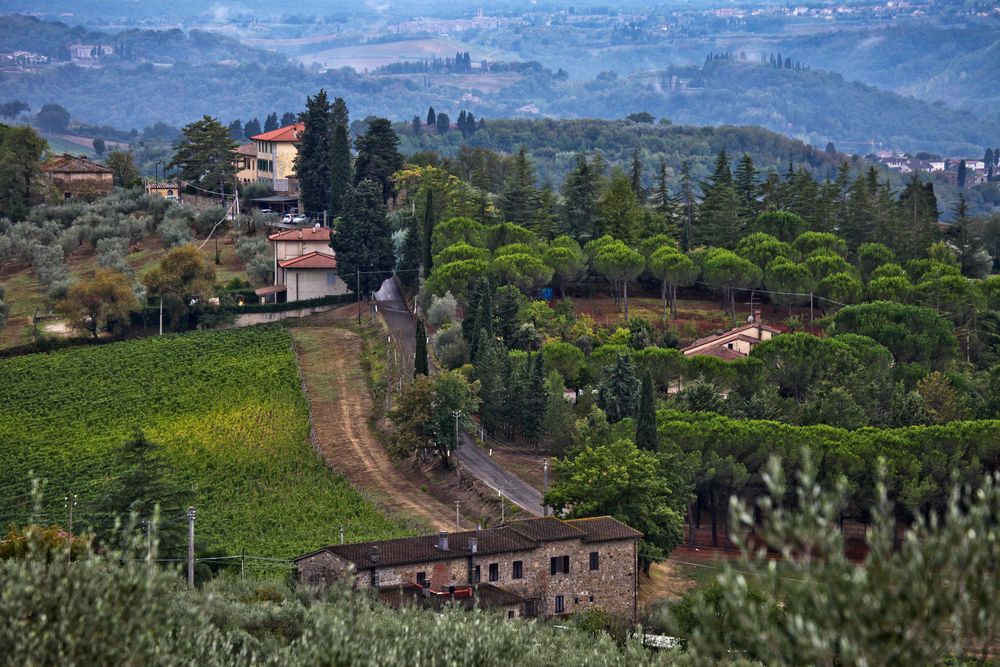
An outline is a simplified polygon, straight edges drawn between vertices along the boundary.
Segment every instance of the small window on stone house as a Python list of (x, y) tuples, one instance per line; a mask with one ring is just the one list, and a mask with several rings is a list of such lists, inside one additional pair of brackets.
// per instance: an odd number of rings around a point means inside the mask
[(519, 579), (523, 578), (523, 562), (519, 560), (513, 562), (512, 567), (512, 579)]
[(481, 567), (478, 565), (476, 565), (474, 571), (474, 583), (479, 583), (481, 580)]
[(599, 552), (590, 552), (589, 557), (589, 568), (591, 571), (595, 571), (599, 569)]
[(564, 597), (560, 595), (555, 597), (555, 613), (562, 613), (565, 611), (564, 606)]
[(424, 583), (426, 579), (426, 572), (420, 571), (422, 572), (417, 572), (416, 576), (416, 580), (418, 584), (422, 586)]
[(490, 563), (488, 571), (488, 575), (489, 581), (493, 582), (498, 581), (499, 577), (499, 567), (497, 563)]

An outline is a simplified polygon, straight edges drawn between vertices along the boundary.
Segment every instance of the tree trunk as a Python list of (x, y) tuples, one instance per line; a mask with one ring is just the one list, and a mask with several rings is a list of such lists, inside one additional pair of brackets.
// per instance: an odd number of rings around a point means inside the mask
[(711, 509), (711, 519), (712, 543), (713, 547), (718, 547), (718, 524), (716, 495), (714, 491), (710, 495)]
[(668, 314), (667, 285), (665, 281), (661, 281), (661, 296), (663, 303), (663, 319), (666, 324), (669, 318)]
[(628, 322), (629, 318), (628, 296), (627, 289), (627, 279), (623, 283), (624, 310), (625, 321)]
[(695, 526), (694, 521), (694, 502), (688, 504), (688, 546), (693, 549), (695, 545), (694, 534), (694, 530)]

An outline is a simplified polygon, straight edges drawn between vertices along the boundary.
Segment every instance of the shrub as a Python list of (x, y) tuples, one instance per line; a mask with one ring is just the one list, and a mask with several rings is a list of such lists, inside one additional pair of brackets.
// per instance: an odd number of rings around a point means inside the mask
[(450, 291), (441, 296), (434, 296), (431, 300), (431, 305), (427, 312), (427, 320), (430, 325), (436, 328), (442, 327), (446, 324), (457, 321), (457, 314), (458, 306), (457, 301)]
[(159, 236), (167, 248), (172, 248), (181, 246), (191, 241), (194, 237), (189, 221), (184, 217), (167, 217), (159, 228)]
[(468, 350), (460, 326), (450, 326), (438, 330), (432, 337), (431, 343), (436, 357), (441, 364), (449, 370), (457, 368), (468, 362)]

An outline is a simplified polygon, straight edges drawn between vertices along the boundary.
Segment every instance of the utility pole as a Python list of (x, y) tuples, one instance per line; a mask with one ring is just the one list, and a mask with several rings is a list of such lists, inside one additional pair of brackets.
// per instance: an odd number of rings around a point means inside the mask
[(811, 290), (810, 295), (810, 332), (813, 332), (814, 306), (813, 293)]
[(455, 503), (456, 519), (456, 531), (461, 531), (460, 524), (460, 512), (459, 514), (460, 501), (456, 499)]
[(67, 541), (68, 559), (71, 560), (72, 548), (73, 522), (73, 517), (74, 495), (70, 492), (66, 497), (68, 517), (67, 518)]
[(388, 413), (391, 409), (391, 389), (392, 385), (391, 372), (391, 364), (392, 342), (391, 334), (387, 338), (387, 354), (386, 377), (387, 386), (386, 387), (386, 412)]
[(361, 323), (361, 303), (360, 280), (360, 268), (358, 268), (357, 271), (356, 287), (357, 299), (357, 321), (360, 326)]
[(505, 524), (505, 501), (504, 488), (501, 483), (499, 491), (500, 495), (501, 513), (501, 525)]
[(190, 587), (194, 588), (194, 544), (195, 526), (196, 512), (194, 507), (189, 507), (187, 511), (188, 525), (188, 538), (189, 542), (188, 547), (188, 582)]
[(241, 579), (245, 580), (245, 548), (241, 550)]
[(153, 550), (153, 545), (152, 530), (153, 526), (151, 520), (147, 519), (146, 521), (147, 537), (147, 562), (152, 562)]
[(454, 421), (454, 451), (458, 452), (457, 451), (459, 447), (458, 434), (458, 421), (461, 411), (453, 411)]
[(162, 336), (163, 334), (163, 298), (161, 294), (160, 298), (159, 315), (159, 335)]
[(340, 543), (342, 546), (345, 542), (345, 529), (343, 525), (341, 525), (339, 531)]
[(543, 462), (543, 516), (548, 516), (548, 506), (544, 502), (544, 497), (547, 493), (548, 489), (548, 476), (549, 462), (547, 458)]

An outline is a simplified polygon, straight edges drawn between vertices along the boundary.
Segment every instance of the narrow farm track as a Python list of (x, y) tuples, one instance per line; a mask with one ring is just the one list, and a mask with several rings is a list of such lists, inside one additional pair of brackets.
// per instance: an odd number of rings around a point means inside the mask
[(310, 318), (309, 325), (290, 328), (310, 404), (315, 445), (329, 466), (345, 476), (354, 486), (369, 493), (387, 509), (422, 521), (436, 529), (447, 530), (454, 524), (453, 510), (423, 491), (397, 468), (382, 445), (371, 431), (368, 421), (371, 411), (371, 400), (367, 387), (365, 373), (360, 364), (361, 343), (360, 336), (336, 324), (336, 314), (329, 313)]

